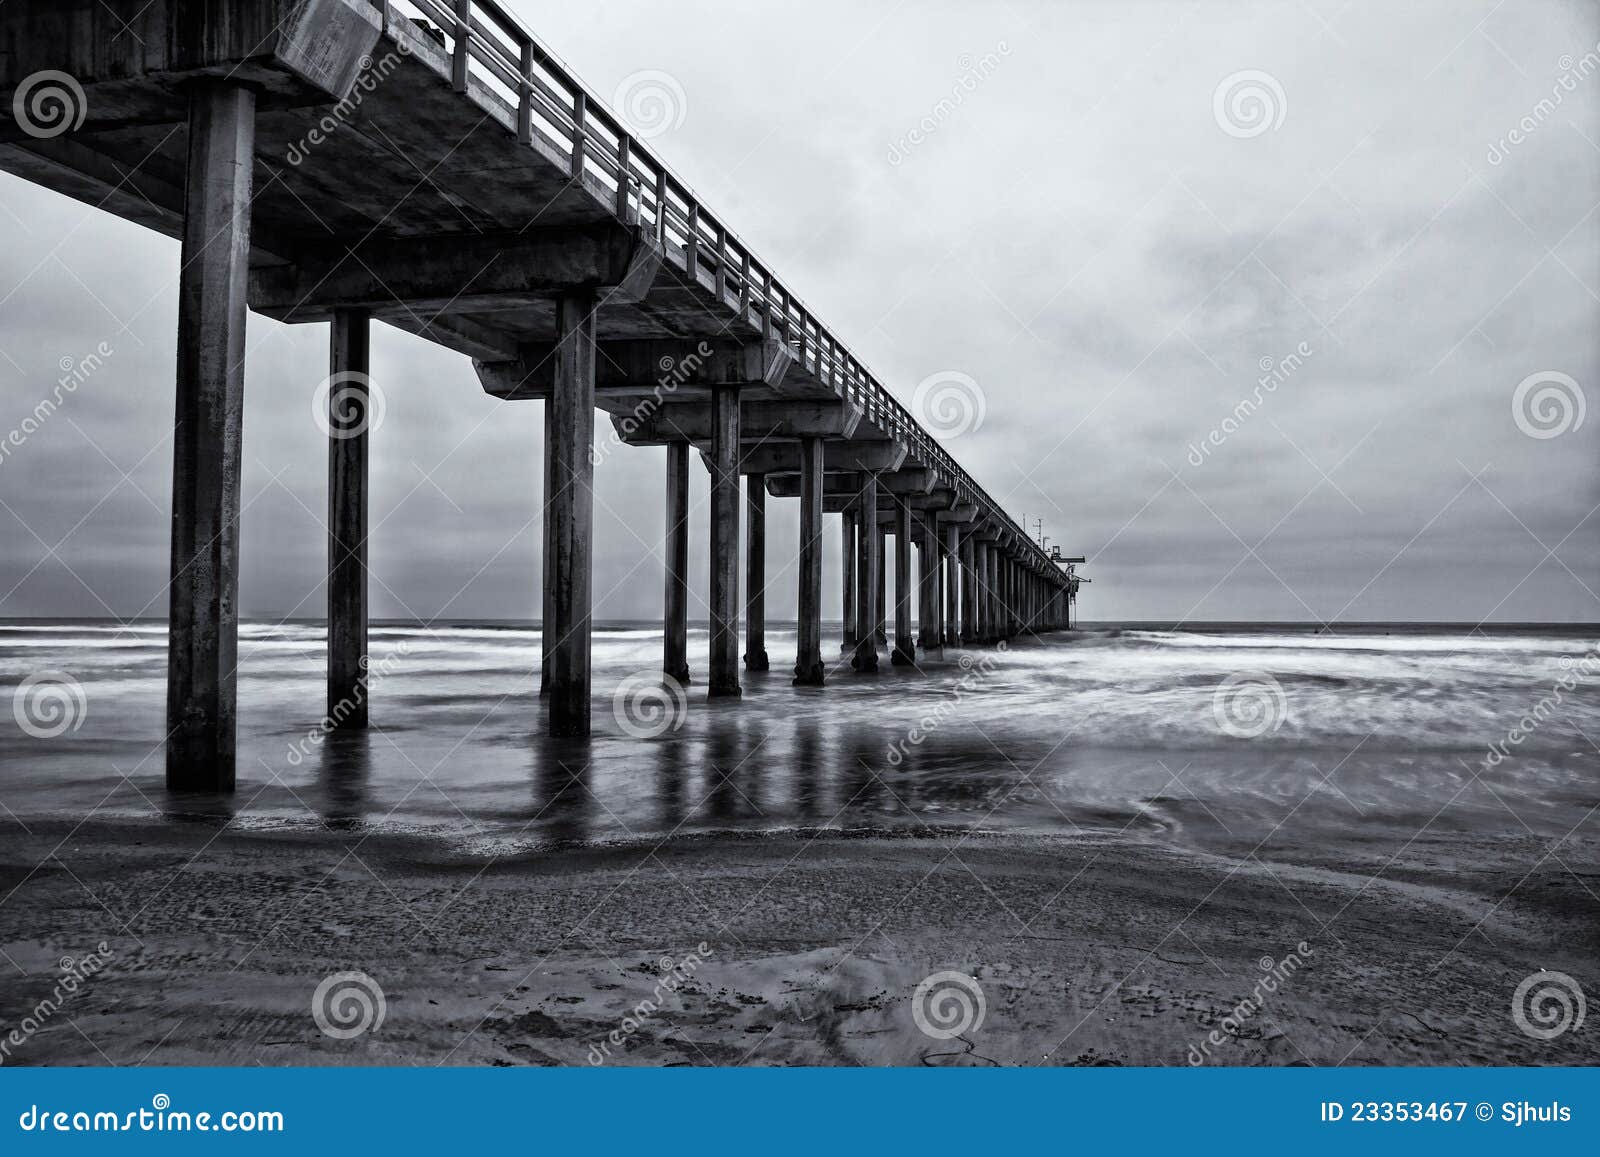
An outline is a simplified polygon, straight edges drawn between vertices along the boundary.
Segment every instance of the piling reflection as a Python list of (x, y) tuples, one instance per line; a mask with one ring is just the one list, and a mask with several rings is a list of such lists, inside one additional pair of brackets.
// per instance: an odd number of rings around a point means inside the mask
[(588, 743), (550, 740), (537, 746), (533, 756), (534, 811), (533, 826), (555, 843), (577, 843), (590, 839), (594, 802), (590, 762), (591, 750)]
[(320, 747), (321, 759), (318, 776), (319, 792), (319, 811), (324, 823), (332, 830), (348, 831), (360, 828), (369, 807), (369, 793), (372, 770), (372, 739), (369, 731), (336, 731), (326, 737)]

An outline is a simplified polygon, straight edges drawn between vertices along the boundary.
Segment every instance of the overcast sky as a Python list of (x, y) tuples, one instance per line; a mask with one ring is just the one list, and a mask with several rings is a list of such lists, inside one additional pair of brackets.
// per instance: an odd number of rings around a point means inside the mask
[[(650, 142), (906, 403), (929, 374), (969, 374), (984, 397), (983, 424), (946, 444), (998, 501), (1089, 562), (1084, 619), (1595, 620), (1600, 617), (1600, 412), (1576, 425), (1578, 401), (1600, 402), (1600, 70), (1600, 16), (1579, 0), (1242, 3), (810, 0), (804, 5), (596, 0), (577, 5), (511, 5), (604, 98), (641, 72), (660, 73), (682, 120)], [(0, 176), (0, 427), (15, 428), (60, 375), (59, 363), (108, 343), (106, 366), (0, 466), (0, 615), (165, 614), (178, 244), (7, 176)], [(536, 617), (538, 604), (540, 404), (488, 400), (465, 358), (378, 326), (372, 361), (388, 407), (373, 441), (373, 612), (378, 617)], [(250, 317), (241, 606), (247, 616), (321, 615), (326, 451), (310, 402), (326, 371), (326, 329)], [(662, 450), (612, 453), (597, 474), (595, 587), (600, 618), (653, 618), (661, 608)], [(793, 617), (795, 502), (771, 502), (772, 617)], [(1261, 364), (1300, 360), (1235, 428), (1223, 424), (1256, 389)], [(705, 477), (695, 469), (695, 590), (705, 597)], [(837, 533), (827, 536), (827, 612), (837, 613)]]

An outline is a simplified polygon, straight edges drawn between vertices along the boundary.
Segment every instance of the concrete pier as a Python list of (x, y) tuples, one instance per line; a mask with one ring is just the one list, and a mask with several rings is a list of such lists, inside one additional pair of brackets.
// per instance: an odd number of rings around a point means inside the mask
[(873, 640), (875, 648), (882, 650), (891, 650), (887, 629), (888, 599), (887, 595), (888, 573), (887, 561), (889, 536), (885, 526), (881, 523), (873, 536), (876, 582), (873, 591)]
[(945, 527), (944, 594), (943, 612), (944, 616), (944, 641), (947, 646), (962, 647), (961, 610), (960, 606), (963, 565), (962, 561), (960, 528), (953, 523)]
[(687, 653), (687, 619), (689, 595), (688, 553), (689, 549), (689, 442), (676, 441), (667, 444), (665, 575), (663, 628), (663, 672), (683, 686), (691, 681)]
[(845, 508), (840, 515), (840, 526), (841, 530), (842, 624), (841, 652), (853, 654), (856, 648), (858, 633), (857, 598), (858, 593), (857, 566), (859, 551), (857, 532), (859, 516), (854, 508)]
[(741, 696), (738, 661), (738, 616), (740, 489), (740, 399), (738, 386), (717, 385), (711, 391), (712, 433), (710, 519), (710, 666), (707, 692), (712, 698)]
[(358, 730), (368, 726), (368, 575), (367, 570), (370, 319), (366, 310), (340, 310), (334, 312), (330, 330), (328, 481), (329, 554), (327, 592), (327, 719), (335, 728)]
[[(822, 683), (823, 516), (841, 513), (844, 648), (858, 671), (876, 671), (887, 611), (885, 534), (896, 538), (893, 659), (904, 665), (922, 650), (1071, 622), (1078, 580), (1048, 556), (786, 282), (496, 0), (461, 0), (448, 39), (369, 0), (135, 0), (134, 24), (160, 35), (130, 35), (119, 3), (11, 1), (0, 8), (0, 104), (45, 70), (62, 71), (84, 89), (83, 120), (60, 134), (0, 133), (0, 170), (181, 241), (170, 558), (167, 777), (173, 789), (227, 790), (235, 784), (237, 600), (246, 307), (284, 324), (330, 324), (326, 706), (333, 727), (368, 723), (368, 557), (372, 322), (384, 323), (469, 358), (480, 387), (495, 399), (540, 401), (544, 428), (540, 687), (547, 730), (558, 737), (590, 734), (594, 470), (611, 449), (594, 442), (595, 409), (608, 414), (619, 444), (667, 447), (663, 674), (687, 682), (689, 455), (699, 451), (710, 469), (710, 695), (739, 695), (740, 518), (746, 518), (744, 664), (764, 670), (767, 500), (801, 501), (795, 682)], [(355, 87), (380, 66), (382, 83)]]
[(897, 666), (914, 665), (916, 653), (915, 641), (912, 632), (912, 556), (913, 520), (911, 508), (902, 500), (897, 502), (895, 512), (896, 519), (894, 532), (896, 565), (894, 607), (894, 645), (891, 662)]
[(545, 627), (551, 636), (547, 731), (554, 737), (588, 737), (590, 730), (592, 579), (593, 446), (595, 379), (595, 295), (575, 292), (558, 298), (555, 304), (557, 331), (549, 454), (551, 489), (544, 517), (550, 528), (552, 599), (550, 621)]
[(942, 649), (943, 643), (942, 615), (940, 603), (941, 549), (933, 517), (925, 511), (917, 517), (918, 541), (918, 644), (925, 655), (931, 650)]
[(746, 538), (745, 629), (746, 646), (744, 660), (746, 670), (765, 671), (770, 668), (764, 640), (766, 568), (765, 530), (766, 520), (766, 477), (762, 474), (749, 474), (746, 485)]
[(187, 179), (184, 195), (179, 286), (169, 617), (166, 782), (174, 790), (231, 791), (235, 783), (237, 607), (241, 452), (247, 281), (251, 234), (255, 105), (254, 90), (239, 84), (209, 80), (196, 82), (189, 91)]
[(875, 472), (863, 473), (858, 501), (859, 531), (857, 536), (858, 556), (856, 569), (858, 582), (856, 598), (857, 622), (857, 637), (852, 667), (858, 673), (876, 672), (878, 668), (876, 638), (878, 626), (877, 600), (881, 589), (879, 572), (880, 538), (876, 522), (878, 495), (878, 479)]
[(823, 523), (824, 455), (822, 438), (812, 437), (801, 441), (801, 511), (799, 537), (799, 583), (797, 613), (797, 655), (793, 682), (797, 685), (822, 686), (826, 678), (821, 655), (821, 612), (823, 557), (822, 544)]
[(544, 449), (541, 498), (544, 515), (541, 520), (541, 661), (540, 698), (549, 695), (551, 652), (555, 636), (552, 631), (553, 615), (553, 594), (552, 561), (554, 556), (553, 541), (553, 525), (549, 517), (554, 489), (551, 482), (553, 456), (549, 450), (554, 443), (554, 411), (552, 402), (547, 397), (542, 406), (543, 439)]

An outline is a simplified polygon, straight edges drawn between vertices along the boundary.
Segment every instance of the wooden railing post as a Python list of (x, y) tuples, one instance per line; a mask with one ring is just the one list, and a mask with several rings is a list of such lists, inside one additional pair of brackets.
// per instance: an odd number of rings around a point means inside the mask
[(725, 301), (728, 286), (727, 279), (727, 240), (725, 227), (718, 223), (716, 227), (716, 257), (715, 290), (719, 303)]
[(533, 44), (531, 38), (525, 38), (520, 42), (518, 127), (517, 134), (519, 142), (525, 145), (532, 145), (533, 73)]
[(633, 220), (630, 214), (631, 188), (633, 179), (631, 169), (632, 141), (626, 133), (619, 133), (618, 142), (618, 158), (617, 213), (625, 225)]
[(459, 93), (466, 93), (468, 86), (468, 73), (471, 36), (472, 0), (455, 0), (455, 24), (452, 59), (452, 88)]
[(571, 177), (576, 181), (581, 181), (584, 172), (587, 132), (587, 101), (586, 94), (579, 90), (574, 97), (573, 120), (573, 139), (571, 159)]
[(688, 232), (685, 255), (687, 279), (692, 283), (697, 279), (699, 260), (699, 224), (700, 208), (697, 201), (689, 201)]

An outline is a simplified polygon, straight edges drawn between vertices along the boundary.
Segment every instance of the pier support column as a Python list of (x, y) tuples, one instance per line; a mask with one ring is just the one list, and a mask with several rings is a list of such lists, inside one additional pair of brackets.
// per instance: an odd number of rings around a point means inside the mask
[(888, 533), (886, 528), (875, 526), (874, 538), (876, 561), (876, 586), (873, 593), (874, 603), (874, 619), (875, 623), (873, 635), (875, 647), (890, 650), (886, 627), (887, 621), (887, 551)]
[(793, 681), (796, 685), (822, 686), (825, 676), (821, 655), (821, 631), (823, 491), (823, 440), (810, 436), (801, 442), (801, 501), (798, 566), (799, 576), (797, 627), (797, 656)]
[(842, 632), (841, 653), (851, 653), (855, 652), (857, 637), (857, 620), (856, 603), (858, 583), (857, 578), (857, 562), (859, 551), (857, 540), (858, 511), (848, 508), (840, 514), (842, 574)]
[(999, 590), (999, 550), (997, 544), (989, 544), (986, 553), (987, 570), (985, 580), (986, 604), (986, 641), (992, 643), (1000, 641), (1004, 637), (1001, 616), (1001, 602)]
[(667, 444), (667, 460), (663, 672), (683, 686), (691, 680), (687, 658), (687, 641), (689, 517), (689, 443), (680, 441)]
[(962, 645), (972, 645), (979, 640), (981, 629), (978, 617), (977, 564), (976, 555), (978, 544), (973, 535), (969, 534), (961, 541), (961, 585)]
[(369, 314), (365, 310), (335, 309), (330, 326), (328, 485), (329, 566), (327, 588), (327, 719), (335, 728), (357, 730), (368, 726), (368, 579), (367, 574), (369, 386), (370, 380)]
[(855, 671), (865, 673), (878, 671), (876, 640), (878, 620), (876, 601), (879, 588), (879, 537), (876, 520), (878, 481), (876, 474), (867, 472), (862, 475), (862, 483), (857, 512), (858, 525), (857, 544), (856, 643), (852, 666)]
[(554, 399), (546, 399), (542, 404), (544, 437), (542, 547), (541, 610), (541, 649), (542, 655), (540, 693), (541, 697), (549, 695), (551, 652), (555, 636), (552, 629), (553, 617), (553, 596), (552, 561), (554, 556), (553, 541), (553, 524), (550, 517), (552, 499), (554, 491), (551, 483), (554, 439)]
[(547, 724), (549, 735), (560, 737), (587, 737), (590, 733), (592, 591), (593, 447), (595, 376), (594, 296), (588, 292), (564, 296), (556, 300), (556, 349), (551, 407), (550, 488), (545, 515), (549, 531), (551, 588), (549, 634), (550, 669)]
[(919, 644), (925, 653), (932, 649), (942, 649), (943, 637), (940, 590), (941, 562), (941, 550), (932, 515), (924, 513), (920, 519), (919, 556)]
[(166, 784), (172, 790), (232, 791), (235, 783), (238, 533), (246, 311), (255, 124), (255, 93), (242, 85), (206, 80), (191, 87), (179, 292), (169, 603), (169, 650), (166, 713)]
[(902, 500), (896, 504), (895, 541), (896, 563), (895, 588), (895, 639), (891, 662), (897, 666), (914, 665), (916, 650), (912, 630), (911, 560), (912, 526), (912, 510)]
[(962, 566), (959, 526), (951, 525), (946, 528), (944, 579), (943, 634), (945, 644), (959, 648), (962, 644), (960, 613), (960, 593)]
[(986, 640), (986, 597), (984, 586), (986, 579), (986, 544), (981, 541), (972, 541), (970, 585), (972, 629), (967, 633), (968, 644), (980, 644)]
[(738, 671), (738, 599), (740, 483), (739, 465), (740, 443), (740, 404), (738, 387), (713, 386), (711, 403), (712, 417), (710, 573), (710, 667), (708, 693), (710, 697), (738, 697), (742, 692)]
[(764, 642), (766, 481), (764, 475), (752, 474), (746, 480), (746, 539), (745, 630), (746, 646), (744, 660), (746, 669), (753, 671), (769, 671), (769, 661)]

